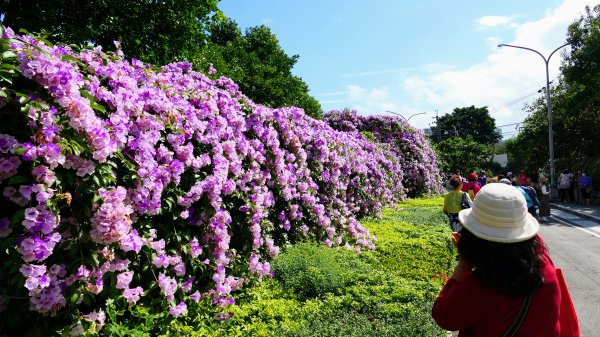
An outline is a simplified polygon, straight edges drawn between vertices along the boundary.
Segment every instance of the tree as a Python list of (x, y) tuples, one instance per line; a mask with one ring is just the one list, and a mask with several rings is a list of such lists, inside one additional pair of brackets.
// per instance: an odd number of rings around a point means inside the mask
[(597, 131), (600, 127), (600, 65), (598, 61), (600, 57), (600, 5), (596, 5), (594, 8), (586, 7), (586, 13), (569, 26), (567, 40), (571, 45), (570, 53), (565, 54), (562, 71), (567, 96), (565, 109), (569, 112), (564, 121), (572, 126), (569, 136), (573, 136), (573, 144), (583, 156), (600, 156), (600, 135)]
[(267, 26), (250, 27), (243, 36), (235, 21), (222, 17), (217, 17), (213, 21), (210, 28), (210, 39), (211, 45), (207, 46), (206, 56), (200, 61), (202, 67), (208, 68), (208, 64), (214, 64), (220, 75), (232, 78), (240, 87), (241, 91), (257, 103), (276, 108), (284, 106), (296, 106), (304, 109), (307, 114), (316, 118), (322, 118), (322, 110), (320, 104), (310, 95), (307, 84), (300, 78), (292, 74), (292, 69), (299, 57), (298, 55), (288, 56), (281, 47), (277, 38)]
[[(487, 107), (476, 108), (474, 105), (469, 107), (455, 108), (451, 114), (446, 114), (438, 119), (438, 124), (442, 140), (454, 137), (460, 137), (465, 138), (470, 135), (475, 142), (483, 144), (496, 144), (501, 138), (501, 134), (496, 128), (494, 119), (490, 115)], [(437, 134), (435, 127), (432, 131)], [(440, 141), (435, 137), (433, 138), (437, 141)]]
[(440, 171), (449, 172), (454, 172), (458, 171), (465, 172), (471, 172), (477, 168), (485, 167), (490, 160), (492, 153), (490, 147), (475, 141), (470, 135), (465, 138), (458, 137), (445, 139), (434, 145)]
[(134, 58), (161, 66), (176, 61), (190, 61), (195, 69), (208, 70), (212, 63), (219, 72), (217, 76), (228, 76), (238, 83), (242, 92), (255, 102), (275, 108), (286, 106), (296, 106), (304, 109), (308, 115), (319, 119), (322, 115), (322, 109), (318, 101), (309, 95), (308, 85), (300, 78), (292, 74), (292, 69), (298, 59), (298, 55), (288, 56), (279, 44), (277, 37), (266, 26), (250, 27), (243, 36), (235, 21), (227, 18), (217, 9), (218, 0), (91, 0), (87, 1), (65, 0), (46, 1), (30, 0), (2, 0), (0, 11), (4, 24), (16, 30), (23, 28), (31, 32), (46, 31), (49, 41), (80, 45), (101, 45), (105, 51), (115, 50), (114, 41), (119, 41), (126, 58)]
[(162, 1), (144, 0), (91, 0), (87, 1), (65, 0), (46, 1), (30, 0), (3, 0), (3, 4), (0, 8), (0, 13), (4, 18), (4, 24), (16, 30), (23, 28), (31, 32), (46, 31), (51, 42), (61, 42), (79, 45), (95, 44), (100, 45), (106, 50), (114, 50), (114, 41), (120, 41), (122, 50), (127, 58), (135, 58), (148, 62), (161, 65), (177, 60), (186, 60), (192, 58), (199, 53), (207, 40), (206, 27), (211, 14), (217, 11), (218, 0), (166, 0)]

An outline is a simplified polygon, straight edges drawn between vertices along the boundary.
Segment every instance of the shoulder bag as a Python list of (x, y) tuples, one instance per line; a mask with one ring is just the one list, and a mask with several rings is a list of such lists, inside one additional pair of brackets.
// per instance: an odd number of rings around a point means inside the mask
[(533, 296), (533, 292), (530, 292), (525, 298), (521, 308), (515, 321), (502, 337), (514, 337), (517, 332), (526, 315), (530, 305)]
[(461, 209), (467, 209), (472, 207), (471, 203), (468, 197), (467, 196), (467, 192), (462, 192), (461, 207)]
[(556, 267), (556, 273), (560, 291), (561, 298), (560, 302), (559, 313), (560, 333), (560, 337), (580, 337), (580, 329), (577, 314), (561, 269)]

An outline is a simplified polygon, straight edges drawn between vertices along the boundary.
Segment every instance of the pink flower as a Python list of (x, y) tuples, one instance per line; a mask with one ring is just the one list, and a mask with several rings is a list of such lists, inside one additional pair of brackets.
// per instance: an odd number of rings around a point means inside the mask
[(178, 288), (177, 283), (174, 278), (173, 278), (166, 276), (162, 273), (160, 273), (158, 277), (158, 283), (161, 290), (161, 291), (169, 301), (173, 299), (174, 295)]
[(118, 274), (117, 277), (116, 289), (128, 289), (129, 287), (130, 282), (132, 281), (134, 272), (132, 271), (126, 271), (128, 272), (123, 272)]
[(123, 295), (127, 301), (129, 305), (130, 306), (131, 306), (135, 304), (139, 301), (140, 297), (143, 292), (143, 288), (142, 288), (138, 286), (138, 287), (130, 289), (128, 288), (123, 290)]
[(187, 314), (187, 305), (182, 301), (174, 307), (172, 305), (169, 309), (169, 314), (174, 317), (178, 317), (178, 316)]

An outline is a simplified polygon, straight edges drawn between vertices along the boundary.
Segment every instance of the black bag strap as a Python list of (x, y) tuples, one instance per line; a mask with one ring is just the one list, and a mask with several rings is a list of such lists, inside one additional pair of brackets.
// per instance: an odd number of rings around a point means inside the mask
[(513, 337), (517, 332), (526, 315), (530, 305), (533, 296), (533, 292), (529, 294), (525, 297), (525, 298), (521, 308), (515, 321), (512, 325), (506, 332), (503, 336), (504, 337)]

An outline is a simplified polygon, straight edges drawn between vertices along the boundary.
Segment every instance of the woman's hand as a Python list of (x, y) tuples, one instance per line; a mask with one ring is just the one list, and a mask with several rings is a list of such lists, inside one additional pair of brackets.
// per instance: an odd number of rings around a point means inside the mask
[[(467, 273), (471, 271), (471, 266), (466, 262), (459, 256), (458, 262), (453, 273), (451, 277), (452, 278), (458, 281), (460, 281)], [(456, 232), (452, 232), (452, 241), (455, 247), (457, 247), (461, 237), (460, 233)]]
[(457, 247), (461, 237), (461, 234), (457, 232), (452, 232), (452, 243), (453, 243), (455, 247)]

